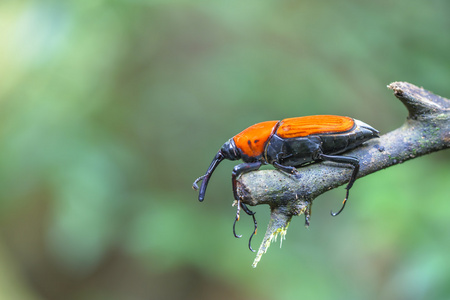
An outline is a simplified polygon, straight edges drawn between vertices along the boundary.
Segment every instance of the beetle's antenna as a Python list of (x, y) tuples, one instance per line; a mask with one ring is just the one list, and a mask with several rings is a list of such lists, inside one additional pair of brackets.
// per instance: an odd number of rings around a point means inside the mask
[(202, 184), (200, 188), (199, 196), (198, 198), (201, 203), (204, 199), (205, 194), (208, 183), (211, 176), (213, 172), (219, 163), (225, 158), (220, 149), (219, 151), (214, 158), (211, 163), (205, 175), (202, 176), (198, 178), (194, 181), (193, 186), (194, 190), (198, 190), (198, 186), (197, 183), (203, 179)]

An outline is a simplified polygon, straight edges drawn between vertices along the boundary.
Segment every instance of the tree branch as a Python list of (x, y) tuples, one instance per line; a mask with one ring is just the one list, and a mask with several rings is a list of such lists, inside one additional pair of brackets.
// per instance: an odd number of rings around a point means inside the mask
[[(383, 135), (378, 139), (371, 140), (346, 154), (358, 158), (360, 162), (360, 169), (357, 178), (359, 178), (414, 158), (450, 147), (450, 100), (443, 98), (423, 89), (406, 82), (394, 82), (387, 87), (394, 91), (394, 95), (405, 105), (409, 113), (407, 120), (400, 128)], [(330, 162), (324, 162), (301, 167), (301, 180), (276, 170), (263, 170), (243, 174), (239, 179), (237, 185), (237, 192), (243, 203), (253, 206), (267, 203), (271, 209), (271, 218), (264, 238), (253, 265), (255, 267), (269, 246), (273, 238), (280, 233), (284, 236), (292, 216), (303, 214), (308, 217), (310, 205), (315, 198), (327, 191), (347, 183), (350, 178), (351, 170)]]

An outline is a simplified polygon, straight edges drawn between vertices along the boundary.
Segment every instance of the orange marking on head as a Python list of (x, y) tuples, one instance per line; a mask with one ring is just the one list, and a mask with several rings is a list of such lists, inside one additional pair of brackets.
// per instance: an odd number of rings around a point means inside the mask
[(348, 117), (328, 115), (318, 115), (314, 116), (310, 116), (291, 118), (282, 120), (276, 132), (279, 137), (284, 138), (302, 137), (317, 134), (345, 132), (350, 130), (354, 127), (355, 123), (353, 119)]
[(262, 154), (264, 150), (265, 143), (270, 137), (273, 133), (275, 127), (279, 121), (266, 121), (251, 126), (246, 129), (233, 137), (235, 144), (244, 154), (250, 157), (256, 157)]

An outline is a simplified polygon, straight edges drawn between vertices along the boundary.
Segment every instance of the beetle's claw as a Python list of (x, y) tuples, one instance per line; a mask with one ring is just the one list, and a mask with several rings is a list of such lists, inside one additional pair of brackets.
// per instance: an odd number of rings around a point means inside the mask
[(235, 230), (236, 222), (239, 221), (240, 217), (240, 212), (241, 204), (240, 200), (236, 200), (236, 202), (232, 204), (234, 205), (232, 206), (236, 205), (237, 207), (235, 219), (233, 225), (233, 233), (236, 238), (240, 238), (243, 236), (241, 235), (237, 235)]
[(333, 213), (333, 211), (330, 211), (331, 215), (334, 217), (340, 214), (343, 210), (344, 209), (347, 202), (347, 201), (349, 194), (349, 189), (347, 189), (346, 196), (344, 200), (343, 201), (342, 206), (337, 213)]
[(253, 237), (256, 232), (255, 230), (251, 235), (249, 239), (249, 245), (248, 243), (249, 249), (251, 252), (255, 252), (255, 251), (251, 246), (251, 241)]
[(236, 217), (234, 222), (233, 225), (233, 233), (236, 238), (240, 238), (243, 236), (241, 235), (237, 235), (235, 230), (236, 222), (240, 220), (238, 219), (240, 218)]
[(339, 211), (335, 213), (334, 213), (331, 209), (330, 214), (334, 217), (340, 214), (343, 210), (345, 206), (345, 202), (343, 202), (343, 204)]
[(251, 242), (253, 237), (257, 232), (257, 222), (255, 216), (255, 212), (251, 211), (248, 207), (239, 200), (236, 200), (233, 205), (237, 206), (236, 216), (233, 225), (233, 233), (236, 238), (240, 238), (243, 236), (236, 234), (236, 233), (235, 227), (238, 220), (239, 222), (240, 216), (240, 209), (242, 208), (247, 214), (252, 216), (254, 224), (254, 230), (251, 235), (249, 239), (248, 246), (250, 250), (250, 251), (255, 252), (255, 251), (251, 246)]
[(254, 230), (249, 239), (249, 244), (248, 244), (250, 251), (255, 252), (252, 248), (251, 245), (251, 241), (254, 235), (256, 234), (257, 230), (257, 222), (255, 216), (256, 212), (251, 211), (244, 203), (239, 202), (242, 208), (247, 214), (252, 216), (254, 224)]
[(249, 244), (248, 244), (250, 251), (255, 252), (255, 251), (251, 246), (251, 242), (253, 237), (257, 232), (257, 224), (255, 216), (255, 212), (253, 212), (252, 216), (254, 223), (254, 230), (249, 239)]

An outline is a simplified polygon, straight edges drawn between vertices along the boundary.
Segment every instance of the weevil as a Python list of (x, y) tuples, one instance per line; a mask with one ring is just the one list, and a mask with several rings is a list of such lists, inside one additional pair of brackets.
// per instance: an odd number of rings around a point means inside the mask
[(355, 182), (359, 169), (359, 160), (355, 157), (340, 155), (359, 146), (363, 143), (373, 138), (379, 137), (379, 133), (376, 129), (361, 121), (345, 116), (323, 115), (316, 115), (283, 119), (279, 121), (268, 121), (255, 124), (242, 131), (224, 143), (213, 159), (205, 175), (197, 178), (193, 184), (193, 189), (198, 190), (197, 182), (202, 181), (198, 197), (199, 201), (203, 201), (208, 183), (212, 174), (221, 161), (225, 159), (232, 160), (241, 160), (245, 162), (235, 166), (232, 172), (232, 180), (233, 194), (237, 204), (237, 210), (233, 228), (233, 232), (236, 237), (241, 237), (235, 233), (235, 225), (239, 218), (240, 207), (249, 215), (253, 217), (254, 225), (254, 230), (249, 239), (249, 248), (253, 251), (251, 247), (251, 239), (256, 232), (257, 226), (254, 212), (241, 202), (236, 189), (237, 178), (243, 173), (257, 170), (264, 164), (270, 164), (280, 171), (298, 176), (299, 172), (297, 168), (310, 163), (321, 161), (330, 161), (348, 165), (354, 169), (346, 188), (346, 195), (338, 212), (330, 212), (334, 217), (341, 213), (345, 206), (349, 196), (349, 191)]

